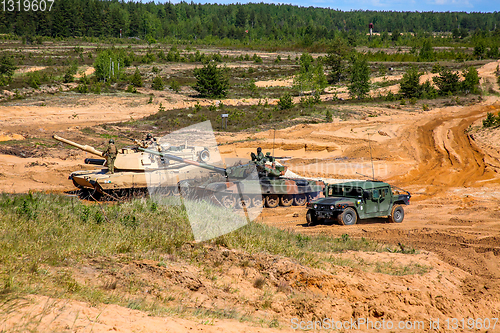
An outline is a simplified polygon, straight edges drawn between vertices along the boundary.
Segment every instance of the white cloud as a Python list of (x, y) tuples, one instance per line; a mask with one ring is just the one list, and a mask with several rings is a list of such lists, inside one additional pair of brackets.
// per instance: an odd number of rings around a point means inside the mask
[(463, 7), (473, 7), (473, 5), (468, 1), (470, 0), (436, 0), (428, 2), (429, 4), (442, 5), (458, 6)]

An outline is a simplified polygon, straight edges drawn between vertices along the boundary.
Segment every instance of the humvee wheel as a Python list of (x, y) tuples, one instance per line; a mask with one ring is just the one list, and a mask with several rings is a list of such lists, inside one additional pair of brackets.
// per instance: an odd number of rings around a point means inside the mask
[(293, 195), (282, 195), (280, 199), (281, 205), (285, 207), (288, 207), (292, 205), (293, 203)]
[(305, 194), (298, 194), (294, 195), (294, 205), (298, 206), (302, 206), (306, 204), (307, 199)]
[(266, 207), (271, 208), (276, 208), (279, 204), (279, 199), (278, 195), (276, 195), (272, 194), (274, 195), (269, 195), (265, 197), (265, 199)]
[(347, 207), (342, 213), (338, 215), (338, 222), (342, 225), (352, 225), (356, 224), (357, 220), (357, 214), (355, 210), (351, 207)]
[(259, 195), (252, 198), (252, 203), (253, 207), (263, 207), (264, 203), (263, 197)]
[(237, 199), (236, 206), (239, 209), (247, 208), (251, 206), (251, 199), (247, 195), (243, 195)]
[(308, 226), (310, 226), (315, 225), (318, 221), (318, 220), (315, 214), (314, 210), (310, 209), (309, 209), (306, 214), (306, 218)]
[(391, 211), (391, 215), (389, 217), (389, 221), (392, 223), (399, 223), (403, 222), (404, 218), (404, 210), (402, 206), (403, 205), (394, 205)]

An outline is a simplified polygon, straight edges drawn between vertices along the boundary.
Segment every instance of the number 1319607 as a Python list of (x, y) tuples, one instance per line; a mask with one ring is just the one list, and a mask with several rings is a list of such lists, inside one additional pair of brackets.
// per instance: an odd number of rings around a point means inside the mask
[(51, 11), (53, 5), (56, 0), (0, 0), (0, 8), (4, 11), (12, 12), (15, 11)]

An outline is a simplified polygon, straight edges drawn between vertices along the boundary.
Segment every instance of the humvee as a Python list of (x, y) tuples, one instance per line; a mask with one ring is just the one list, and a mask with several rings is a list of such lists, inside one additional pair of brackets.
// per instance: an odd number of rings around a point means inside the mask
[[(411, 194), (407, 191), (392, 186), (387, 183), (379, 181), (352, 181), (348, 182), (335, 184), (326, 184), (324, 190), (324, 197), (308, 203), (306, 217), (308, 225), (313, 225), (325, 219), (337, 219), (338, 223), (342, 225), (354, 225), (360, 219), (365, 219), (379, 217), (387, 217), (390, 222), (397, 223), (403, 222), (404, 216), (404, 212), (403, 205), (409, 205)], [(400, 192), (406, 192), (401, 195)]]

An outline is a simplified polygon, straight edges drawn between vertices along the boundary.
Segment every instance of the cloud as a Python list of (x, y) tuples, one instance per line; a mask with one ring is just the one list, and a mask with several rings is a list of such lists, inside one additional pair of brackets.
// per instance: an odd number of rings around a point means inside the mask
[(438, 5), (454, 6), (467, 7), (473, 7), (473, 5), (468, 1), (470, 0), (436, 0), (428, 2), (429, 4)]

